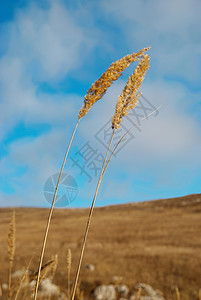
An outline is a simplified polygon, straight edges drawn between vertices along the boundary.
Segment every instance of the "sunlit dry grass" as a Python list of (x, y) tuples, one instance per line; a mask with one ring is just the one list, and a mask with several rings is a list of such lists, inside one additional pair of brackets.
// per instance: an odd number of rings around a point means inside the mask
[[(201, 258), (201, 241), (200, 237), (201, 221), (201, 195), (193, 195), (182, 198), (118, 206), (96, 208), (95, 210), (83, 263), (91, 263), (96, 267), (94, 272), (82, 269), (80, 281), (80, 288), (87, 296), (98, 283), (110, 283), (114, 274), (123, 278), (123, 282), (132, 288), (137, 282), (145, 282), (157, 289), (162, 290), (167, 300), (176, 300), (175, 287), (177, 286), (183, 300), (198, 299), (198, 292), (200, 288)], [(45, 259), (46, 263), (56, 252), (59, 259), (54, 281), (65, 293), (67, 289), (66, 253), (70, 247), (72, 254), (71, 274), (74, 276), (80, 248), (80, 242), (87, 216), (88, 209), (56, 209), (52, 222)], [(34, 257), (30, 268), (33, 274), (36, 273), (39, 253), (37, 250), (42, 238), (42, 231), (45, 223), (46, 209), (16, 208), (16, 248), (13, 266), (13, 271), (24, 268), (29, 265), (30, 257)], [(1, 284), (7, 282), (8, 266), (8, 256), (6, 246), (11, 214), (11, 210), (1, 208), (0, 213), (0, 246), (1, 267), (0, 280)]]

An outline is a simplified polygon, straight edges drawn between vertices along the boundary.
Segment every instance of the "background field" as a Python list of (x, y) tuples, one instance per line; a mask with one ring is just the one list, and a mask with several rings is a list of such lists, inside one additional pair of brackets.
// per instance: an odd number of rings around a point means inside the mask
[[(121, 205), (99, 208), (95, 209), (84, 258), (84, 264), (88, 263), (93, 264), (96, 269), (92, 272), (83, 268), (81, 274), (81, 287), (87, 295), (98, 283), (110, 283), (114, 275), (123, 277), (122, 282), (133, 288), (138, 282), (145, 282), (157, 289), (162, 290), (167, 299), (175, 299), (174, 289), (177, 285), (181, 293), (181, 299), (198, 299), (198, 291), (201, 286), (201, 194), (179, 198)], [(44, 263), (54, 254), (58, 254), (59, 262), (55, 278), (55, 282), (65, 291), (67, 285), (66, 254), (69, 247), (72, 251), (72, 273), (74, 273), (78, 258), (80, 246), (89, 209), (57, 209), (54, 211)], [(14, 271), (27, 266), (30, 259), (33, 255), (32, 271), (37, 270), (42, 240), (48, 213), (48, 209), (26, 208), (16, 208), (16, 252), (14, 264)], [(8, 270), (7, 238), (12, 209), (2, 208), (0, 212), (0, 283), (7, 282)]]

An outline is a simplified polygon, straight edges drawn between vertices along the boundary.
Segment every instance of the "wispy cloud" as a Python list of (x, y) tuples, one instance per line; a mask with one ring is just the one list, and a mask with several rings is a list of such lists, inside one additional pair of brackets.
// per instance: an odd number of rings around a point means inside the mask
[(101, 2), (106, 15), (110, 15), (112, 22), (119, 28), (125, 39), (130, 49), (138, 47), (142, 47), (146, 44), (152, 46), (152, 66), (154, 64), (153, 74), (159, 77), (166, 75), (179, 76), (188, 80), (195, 85), (199, 85), (199, 79), (201, 75), (200, 64), (201, 44), (200, 39), (201, 21), (199, 15), (201, 7), (201, 3), (197, 0), (189, 1), (184, 1), (180, 0), (176, 2), (172, 0), (164, 2), (165, 1), (155, 0), (151, 2), (137, 0), (137, 1), (128, 0), (122, 1), (103, 1)]
[[(146, 46), (151, 46), (151, 67), (143, 84), (142, 90), (147, 99), (156, 106), (163, 104), (158, 117), (143, 121), (141, 133), (136, 134), (136, 139), (132, 140), (113, 162), (103, 184), (100, 205), (113, 202), (115, 198), (123, 201), (140, 200), (149, 198), (162, 197), (190, 192), (196, 192), (198, 188), (197, 179), (201, 177), (200, 170), (200, 152), (201, 148), (200, 137), (200, 105), (201, 49), (200, 34), (201, 22), (199, 14), (201, 6), (200, 1), (173, 1), (163, 2), (155, 0), (150, 3), (145, 1), (104, 1), (98, 2), (89, 1), (86, 5), (78, 1), (68, 6), (61, 1), (49, 1), (46, 7), (31, 3), (21, 10), (17, 10), (13, 21), (3, 25), (1, 40), (4, 46), (1, 50), (0, 63), (0, 140), (2, 148), (6, 148), (0, 162), (1, 172), (1, 183), (0, 205), (44, 205), (42, 190), (46, 178), (59, 170), (62, 157), (86, 90), (80, 95), (79, 84), (87, 88), (92, 82), (96, 80), (112, 61)], [(126, 75), (113, 85), (104, 97), (83, 120), (74, 144), (77, 150), (85, 141), (90, 140), (104, 154), (105, 149), (94, 140), (94, 135), (111, 117), (117, 97), (126, 81)], [(85, 183), (78, 170), (72, 168), (69, 160), (69, 171), (73, 172), (80, 189), (79, 198), (85, 206), (90, 203), (89, 196), (93, 193), (95, 180), (90, 184)], [(35, 124), (48, 125), (48, 130), (25, 138), (17, 136), (5, 144), (9, 134), (15, 131), (19, 123), (28, 128)], [(122, 189), (114, 189), (116, 181)], [(190, 174), (191, 179), (188, 185), (188, 176), (181, 173)], [(106, 181), (113, 179), (111, 185), (107, 185)], [(174, 186), (174, 182), (179, 182), (178, 187)], [(75, 205), (80, 205), (77, 198)], [(181, 177), (186, 184), (184, 188)], [(67, 93), (65, 84), (69, 86)], [(128, 72), (133, 71), (133, 65)], [(169, 185), (170, 189), (165, 188)]]

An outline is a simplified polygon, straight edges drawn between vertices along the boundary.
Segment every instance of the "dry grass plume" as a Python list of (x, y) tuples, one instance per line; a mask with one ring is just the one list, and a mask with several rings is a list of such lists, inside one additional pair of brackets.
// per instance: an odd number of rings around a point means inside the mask
[(14, 257), (15, 251), (15, 230), (16, 232), (15, 223), (15, 211), (13, 211), (12, 214), (10, 225), (10, 227), (8, 237), (8, 247), (9, 265), (9, 270), (8, 287), (8, 299), (12, 298), (11, 297), (11, 293), (12, 277), (12, 270)]
[[(75, 127), (68, 146), (66, 151), (59, 175), (49, 214), (43, 241), (36, 283), (34, 296), (34, 300), (37, 298), (37, 294), (40, 278), (40, 274), (47, 241), (48, 234), (54, 206), (56, 199), (57, 192), (61, 177), (68, 154), (76, 131), (81, 118), (84, 117), (93, 105), (95, 103), (103, 96), (112, 83), (116, 80), (121, 76), (123, 71), (133, 62), (140, 59), (142, 56), (142, 59), (139, 65), (136, 69), (133, 75), (127, 84), (127, 87), (123, 94), (126, 95), (127, 91), (129, 92), (125, 105), (126, 109), (123, 108), (123, 113), (132, 107), (131, 98), (134, 94), (136, 87), (140, 86), (142, 81), (140, 78), (144, 77), (143, 76), (144, 69), (146, 69), (144, 61), (145, 63), (148, 57), (144, 53), (150, 48), (144, 48), (137, 53), (133, 53), (122, 58), (111, 64), (106, 71), (92, 86), (87, 92), (84, 102), (84, 106), (80, 110), (78, 116), (78, 120)], [(102, 169), (100, 178), (97, 189), (98, 190), (102, 177), (103, 169)], [(114, 117), (114, 124), (119, 124), (116, 117)], [(107, 158), (108, 153), (111, 143), (110, 143), (105, 159)], [(75, 290), (73, 290), (72, 300), (75, 295)], [(135, 88), (131, 86), (135, 80)], [(78, 278), (77, 277), (74, 289), (76, 287)], [(83, 248), (81, 251), (81, 261), (82, 257)], [(79, 275), (80, 264), (78, 267), (78, 273)], [(105, 160), (102, 168), (104, 168), (106, 160)], [(114, 134), (114, 130), (111, 140), (112, 141)], [(93, 206), (92, 209), (93, 212)]]
[[(50, 273), (52, 270), (55, 263), (55, 261), (53, 260), (51, 260), (49, 261), (41, 267), (39, 281), (39, 285), (41, 281), (47, 277), (48, 273)], [(38, 277), (38, 271), (34, 274), (33, 279), (34, 280), (37, 280)], [(37, 282), (37, 281), (36, 282), (33, 289), (32, 293), (32, 297), (36, 296), (34, 295)]]
[(133, 53), (132, 55), (128, 55), (117, 61), (111, 64), (111, 65), (106, 71), (92, 86), (87, 92), (84, 102), (84, 106), (80, 110), (78, 115), (78, 119), (68, 145), (63, 161), (59, 175), (54, 194), (52, 202), (47, 221), (41, 252), (38, 270), (38, 276), (36, 281), (36, 285), (34, 297), (34, 300), (36, 300), (37, 296), (37, 292), (39, 284), (40, 273), (43, 262), (44, 255), (47, 241), (48, 234), (53, 212), (54, 206), (56, 199), (58, 189), (61, 178), (65, 164), (72, 142), (81, 118), (84, 117), (93, 105), (95, 103), (103, 96), (110, 85), (121, 76), (123, 71), (133, 62), (139, 59), (149, 48), (145, 48), (137, 53)]
[(141, 50), (137, 53), (134, 53), (130, 55), (127, 55), (124, 57), (111, 64), (104, 74), (93, 84), (92, 85), (87, 92), (86, 97), (85, 95), (84, 106), (80, 109), (79, 116), (78, 114), (79, 119), (85, 116), (92, 106), (95, 103), (100, 99), (101, 99), (113, 82), (117, 80), (122, 74), (123, 71), (130, 66), (131, 63), (140, 59), (141, 55), (142, 57), (146, 51), (150, 49), (150, 47)]
[[(138, 60), (140, 55), (142, 58), (139, 64), (136, 68), (134, 72), (130, 77), (124, 89), (119, 97), (117, 102), (115, 114), (112, 120), (112, 126), (113, 130), (108, 146), (102, 167), (93, 199), (89, 213), (81, 248), (80, 255), (77, 268), (74, 282), (73, 286), (71, 299), (74, 300), (78, 283), (80, 271), (87, 239), (92, 217), (96, 198), (104, 174), (107, 168), (110, 159), (107, 163), (107, 158), (110, 150), (115, 132), (116, 129), (120, 127), (120, 124), (122, 120), (122, 117), (128, 114), (128, 111), (136, 106), (138, 97), (139, 97), (137, 93), (141, 84), (144, 79), (145, 74), (149, 67), (149, 56), (144, 54), (149, 48), (141, 49), (140, 53), (134, 55), (134, 60)], [(106, 72), (102, 76), (106, 76), (113, 78), (108, 81), (111, 86), (112, 79), (113, 79), (118, 78), (123, 70), (119, 69), (120, 61), (115, 62), (115, 67), (111, 65)], [(95, 101), (99, 100), (99, 96), (104, 94), (104, 84), (102, 89), (102, 86), (101, 78), (93, 87), (90, 95), (91, 95), (90, 101), (93, 102), (91, 99)], [(122, 66), (124, 67), (129, 64), (127, 60), (124, 57), (123, 60)], [(86, 109), (90, 109), (90, 102), (85, 99)], [(110, 71), (109, 73), (110, 68), (115, 69), (114, 74), (117, 76), (112, 77)], [(97, 89), (97, 95), (92, 91)], [(100, 92), (98, 87), (100, 86)], [(105, 81), (107, 84), (107, 79)], [(83, 110), (83, 115), (85, 112)]]
[(130, 76), (126, 85), (124, 89), (119, 97), (116, 105), (114, 117), (113, 115), (112, 120), (112, 128), (115, 129), (119, 128), (123, 117), (127, 115), (129, 112), (129, 110), (133, 109), (137, 104), (139, 98), (141, 94), (138, 91), (144, 79), (146, 72), (149, 68), (149, 64), (150, 60), (149, 55), (143, 55), (143, 56), (139, 64), (136, 68), (132, 75)]
[(178, 300), (182, 299), (180, 297), (180, 292), (177, 286), (175, 289), (176, 295), (176, 299)]

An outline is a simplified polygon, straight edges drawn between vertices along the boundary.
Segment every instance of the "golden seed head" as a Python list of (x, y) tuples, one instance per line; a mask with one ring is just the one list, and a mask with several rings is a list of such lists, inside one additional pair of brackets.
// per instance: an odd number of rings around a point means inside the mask
[(71, 266), (72, 258), (71, 249), (68, 249), (67, 256), (67, 269), (70, 270)]
[[(39, 280), (39, 284), (40, 284), (42, 280), (46, 278), (49, 272), (51, 272), (52, 268), (53, 268), (54, 260), (50, 260), (52, 261), (49, 261), (41, 267), (40, 277)], [(34, 275), (32, 279), (33, 281), (34, 279), (35, 283), (33, 287), (31, 296), (34, 297), (34, 294), (36, 287), (37, 282), (38, 270)]]
[(8, 236), (8, 249), (9, 261), (13, 261), (15, 250), (15, 211), (13, 211), (10, 224), (10, 228)]
[(84, 104), (80, 110), (78, 116), (79, 119), (85, 116), (90, 109), (93, 105), (95, 103), (100, 99), (101, 99), (113, 82), (117, 80), (122, 74), (123, 71), (128, 67), (129, 67), (132, 62), (139, 60), (150, 47), (141, 50), (137, 53), (134, 53), (130, 55), (127, 55), (124, 57), (111, 64), (109, 67), (96, 82), (92, 84), (91, 88), (88, 90), (86, 95), (85, 96)]
[[(54, 264), (54, 260), (51, 260), (49, 261), (41, 267), (40, 277), (39, 282), (41, 282), (52, 269)], [(36, 280), (38, 275), (38, 270), (33, 276), (33, 280)]]
[(55, 273), (58, 265), (58, 255), (57, 254), (53, 256), (52, 257), (52, 262), (53, 260), (52, 268), (51, 273), (53, 277)]
[(146, 72), (149, 68), (149, 64), (150, 60), (149, 55), (144, 55), (143, 53), (141, 60), (131, 76), (130, 76), (126, 85), (124, 89), (119, 97), (116, 105), (115, 112), (114, 116), (112, 116), (112, 128), (115, 129), (119, 128), (123, 117), (127, 115), (129, 112), (129, 110), (133, 109), (137, 104), (139, 98), (141, 94), (138, 91), (144, 79)]

